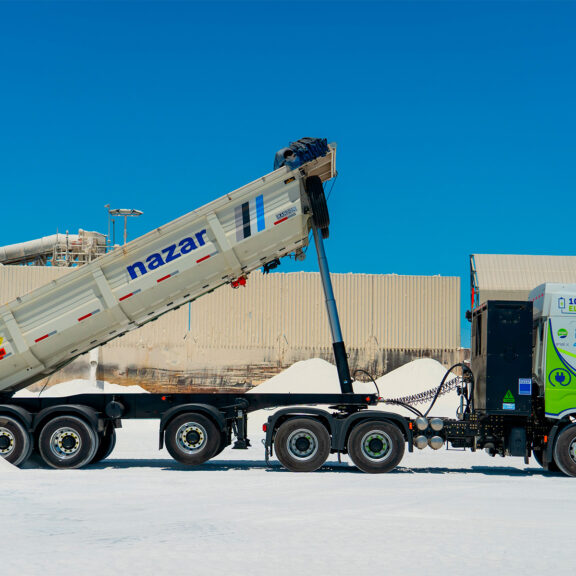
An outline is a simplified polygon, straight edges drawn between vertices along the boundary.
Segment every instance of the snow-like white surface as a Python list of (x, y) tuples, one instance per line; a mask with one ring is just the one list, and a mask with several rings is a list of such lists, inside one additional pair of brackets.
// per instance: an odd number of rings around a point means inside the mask
[(571, 538), (576, 509), (575, 480), (546, 473), (533, 462), (526, 466), (519, 458), (495, 459), (481, 453), (427, 450), (406, 455), (400, 466), (390, 474), (373, 476), (360, 473), (344, 458), (340, 464), (334, 456), (318, 473), (296, 474), (284, 471), (275, 459), (267, 468), (259, 436), (252, 436), (253, 447), (246, 451), (228, 450), (199, 468), (187, 468), (171, 460), (165, 450), (157, 451), (157, 421), (127, 421), (118, 432), (118, 444), (110, 458), (88, 469), (73, 471), (46, 470), (31, 463), (23, 470), (5, 474), (13, 468), (0, 464), (0, 506), (3, 529), (2, 573), (25, 575), (95, 575), (224, 574), (277, 575), (312, 574), (358, 575), (423, 573), (432, 576), (451, 574), (479, 575), (573, 574)]
[(12, 472), (18, 472), (19, 468), (16, 467), (6, 461), (2, 458), (0, 458), (0, 475), (5, 473)]

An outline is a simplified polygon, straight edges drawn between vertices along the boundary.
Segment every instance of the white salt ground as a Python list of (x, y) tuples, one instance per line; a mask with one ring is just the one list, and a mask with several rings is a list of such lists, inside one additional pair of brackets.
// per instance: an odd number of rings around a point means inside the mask
[[(187, 468), (170, 459), (165, 449), (158, 451), (157, 421), (127, 421), (118, 432), (118, 444), (110, 458), (85, 470), (55, 471), (40, 468), (33, 463), (20, 472), (0, 461), (0, 506), (3, 529), (2, 573), (30, 576), (151, 575), (174, 573), (235, 574), (290, 576), (296, 573), (367, 576), (382, 573), (393, 576), (415, 571), (434, 576), (463, 573), (467, 576), (547, 574), (573, 575), (572, 538), (576, 501), (573, 497), (575, 480), (546, 473), (533, 462), (526, 466), (520, 458), (493, 459), (482, 453), (425, 450), (406, 455), (396, 470), (386, 475), (364, 475), (348, 464), (347, 457), (340, 464), (333, 458), (319, 471), (308, 475), (285, 472), (274, 458), (267, 468), (259, 434), (252, 435), (252, 448), (242, 451), (229, 449), (201, 467)], [(329, 391), (339, 391), (334, 368), (315, 361), (289, 369), (300, 379), (293, 386), (302, 386), (308, 371), (316, 377), (312, 392), (329, 383), (320, 375), (333, 371)], [(393, 378), (405, 373), (407, 384), (398, 384), (407, 394), (434, 387), (439, 377), (430, 363), (430, 381), (424, 373), (415, 378), (422, 364), (400, 368)], [(382, 395), (396, 390), (390, 373), (390, 386), (381, 384)], [(270, 382), (264, 384), (271, 393), (274, 387)], [(285, 372), (281, 381), (290, 386)], [(87, 391), (74, 385), (75, 393)]]
[(12, 472), (16, 472), (21, 471), (16, 467), (11, 464), (2, 458), (0, 458), (0, 474), (8, 473)]

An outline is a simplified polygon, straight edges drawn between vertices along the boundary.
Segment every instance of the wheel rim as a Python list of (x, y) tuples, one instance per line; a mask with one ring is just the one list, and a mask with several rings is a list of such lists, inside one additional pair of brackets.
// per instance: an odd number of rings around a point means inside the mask
[(381, 430), (372, 430), (364, 435), (361, 442), (361, 449), (364, 456), (371, 461), (381, 462), (389, 457), (391, 453), (392, 441), (389, 435)]
[(287, 439), (286, 444), (288, 450), (296, 459), (303, 461), (309, 460), (315, 456), (318, 451), (318, 440), (315, 434), (307, 429), (299, 429), (292, 432)]
[(14, 451), (15, 447), (15, 437), (9, 429), (0, 426), (0, 457), (7, 458)]
[(63, 460), (69, 459), (75, 457), (81, 449), (82, 443), (81, 437), (75, 429), (68, 427), (55, 430), (50, 439), (50, 449), (53, 455)]
[(198, 423), (194, 422), (182, 424), (176, 434), (176, 438), (179, 449), (186, 453), (191, 454), (197, 453), (205, 447), (207, 440), (207, 433), (205, 428)]
[(575, 464), (576, 462), (576, 438), (574, 438), (570, 444), (569, 447), (569, 455), (571, 459)]

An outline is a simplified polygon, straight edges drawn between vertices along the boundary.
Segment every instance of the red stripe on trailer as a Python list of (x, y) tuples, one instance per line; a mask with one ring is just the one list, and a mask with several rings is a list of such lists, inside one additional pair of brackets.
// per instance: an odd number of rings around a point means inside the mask
[(36, 343), (37, 343), (49, 337), (49, 334), (47, 334), (41, 337), (36, 339), (35, 342)]
[(288, 220), (288, 216), (285, 217), (275, 222), (274, 221), (274, 225), (277, 225), (284, 222), (284, 221)]
[(93, 314), (94, 313), (90, 313), (78, 318), (79, 323), (80, 322), (92, 316)]
[(157, 280), (157, 283), (159, 283), (171, 277), (171, 274), (169, 274)]
[(134, 295), (134, 293), (130, 293), (126, 295), (118, 299), (120, 300), (118, 301), (122, 301), (129, 298)]
[(208, 255), (196, 261), (196, 263), (200, 263), (206, 260), (212, 256), (210, 255)]

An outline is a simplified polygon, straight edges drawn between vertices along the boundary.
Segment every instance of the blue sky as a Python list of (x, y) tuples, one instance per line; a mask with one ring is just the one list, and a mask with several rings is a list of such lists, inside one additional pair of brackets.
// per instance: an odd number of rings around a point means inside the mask
[[(575, 161), (576, 139), (576, 1), (262, 2), (125, 2), (0, 2), (0, 190), (3, 216), (0, 246), (77, 228), (107, 231), (106, 205), (141, 209), (145, 214), (128, 225), (131, 239), (271, 171), (275, 151), (301, 136), (321, 136), (338, 143), (338, 178), (330, 198), (332, 228), (327, 247), (332, 271), (461, 276), (463, 311), (469, 306), (469, 253), (575, 254), (568, 215), (576, 193)], [(279, 271), (316, 270), (314, 257), (301, 264), (285, 263)], [(468, 344), (469, 326), (463, 320), (463, 345)]]

